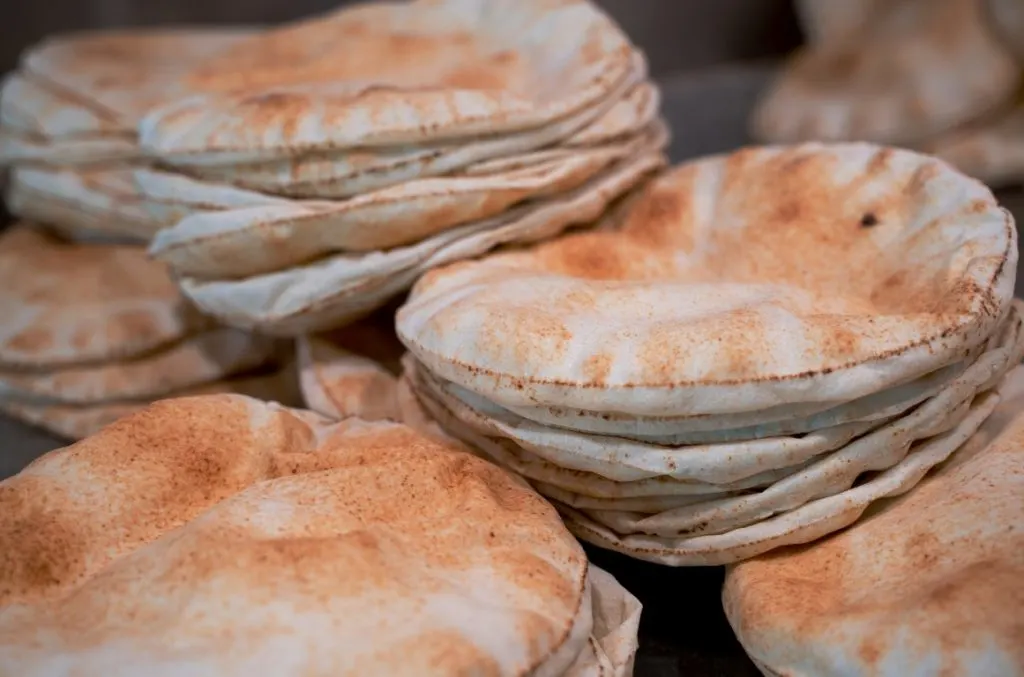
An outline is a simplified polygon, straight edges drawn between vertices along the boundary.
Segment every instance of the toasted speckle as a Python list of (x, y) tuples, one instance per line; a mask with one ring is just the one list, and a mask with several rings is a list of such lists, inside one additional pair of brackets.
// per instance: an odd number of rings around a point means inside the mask
[[(952, 361), (967, 345), (992, 332), (1011, 300), (1009, 278), (1016, 239), (1012, 222), (984, 187), (931, 157), (871, 144), (812, 144), (754, 148), (682, 164), (657, 177), (623, 204), (623, 214), (595, 231), (565, 236), (529, 249), (433, 272), (415, 289), (398, 316), (398, 331), (419, 360), (464, 387), (508, 405), (553, 407), (644, 416), (704, 414), (725, 391), (704, 402), (699, 389), (741, 386), (751, 409), (808, 395), (799, 382), (828, 381), (831, 396), (868, 378), (895, 384)], [(554, 324), (566, 328), (566, 343), (551, 341)], [(512, 269), (520, 293), (509, 295), (504, 287)], [(938, 214), (934, 202), (940, 191), (951, 202)], [(747, 386), (758, 382), (779, 384), (758, 392)], [(593, 367), (610, 355), (608, 370)], [(405, 321), (426, 312), (430, 320)], [(902, 359), (913, 354), (929, 363)], [(459, 299), (446, 305), (446, 294)]]
[(20, 332), (0, 341), (0, 363), (15, 366), (54, 366), (134, 356), (181, 338), (200, 325), (196, 315), (186, 311), (187, 305), (163, 264), (150, 260), (144, 248), (123, 245), (77, 244), (64, 242), (24, 224), (19, 224), (0, 235), (0, 305), (17, 316), (31, 316), (31, 324)]
[(796, 661), (826, 661), (828, 656), (847, 655), (860, 673), (874, 673), (897, 661), (902, 665), (930, 664), (936, 674), (974, 674), (996, 665), (1024, 665), (1024, 621), (1018, 611), (1024, 606), (1024, 539), (1018, 526), (1024, 518), (1022, 449), (1024, 444), (1024, 424), (1018, 397), (1003, 404), (982, 429), (972, 441), (910, 493), (879, 507), (858, 525), (815, 544), (782, 550), (736, 565), (728, 574), (723, 598), (731, 621), (746, 649), (780, 673), (786, 674)]
[[(566, 640), (582, 605), (588, 561), (553, 509), (519, 479), (449, 443), (428, 438), (404, 426), (351, 419), (332, 425), (309, 412), (293, 411), (250, 398), (224, 395), (165, 400), (128, 416), (78, 444), (45, 455), (19, 474), (0, 483), (0, 541), (18, 546), (0, 550), (0, 604), (21, 603), (17, 614), (0, 621), (0, 643), (28, 666), (59, 652), (87, 672), (110, 647), (130, 647), (150, 666), (169, 659), (163, 648), (170, 644), (204, 647), (192, 655), (196, 666), (255, 665), (273, 672), (343, 672), (357, 665), (366, 674), (431, 673), (528, 674)], [(462, 622), (480, 612), (477, 595), (488, 596), (486, 635), (504, 649), (494, 653)], [(271, 655), (258, 653), (268, 641), (288, 650)], [(36, 642), (40, 632), (48, 637), (44, 655)]]

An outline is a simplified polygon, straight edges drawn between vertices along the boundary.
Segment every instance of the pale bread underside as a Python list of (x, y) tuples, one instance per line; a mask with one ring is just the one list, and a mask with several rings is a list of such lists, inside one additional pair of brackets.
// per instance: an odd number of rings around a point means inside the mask
[(337, 252), (382, 252), (410, 246), (460, 226), (503, 218), (514, 206), (550, 199), (555, 200), (584, 186), (609, 169), (646, 151), (659, 150), (667, 143), (667, 133), (659, 126), (619, 142), (580, 150), (568, 156), (520, 168), (478, 176), (457, 176), (419, 179), (340, 201), (272, 203), (242, 208), (199, 212), (156, 234), (149, 253), (168, 264), (177, 275), (202, 279), (227, 279), (275, 272)]
[(651, 151), (618, 163), (582, 186), (565, 194), (522, 205), (498, 217), (449, 230), (411, 246), (362, 255), (335, 255), (314, 263), (279, 272), (237, 280), (207, 281), (185, 278), (181, 280), (182, 291), (204, 312), (230, 325), (281, 335), (296, 335), (337, 327), (365, 315), (410, 287), (417, 278), (431, 268), (478, 255), (505, 243), (527, 243), (550, 237), (573, 225), (582, 225), (599, 219), (611, 204), (664, 164), (665, 160), (659, 152)]

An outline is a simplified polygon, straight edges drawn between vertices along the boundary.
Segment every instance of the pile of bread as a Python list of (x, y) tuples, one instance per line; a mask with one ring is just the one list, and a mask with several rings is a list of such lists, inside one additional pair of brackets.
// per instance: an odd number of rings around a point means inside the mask
[(854, 521), (873, 501), (906, 491), (965, 442), (997, 405), (992, 391), (1024, 355), (1023, 304), (1012, 301), (1017, 259), (1016, 226), (987, 189), (933, 158), (871, 145), (808, 145), (754, 149), (686, 163), (656, 178), (605, 228), (430, 272), (419, 281), (395, 319), (398, 335), (408, 349), (404, 375), (428, 414), (449, 432), (532, 481), (562, 512), (570, 529), (582, 539), (643, 559), (672, 565), (723, 564), (822, 536)]
[(1020, 398), (1024, 352), (1024, 305), (1013, 299), (1018, 253), (1015, 222), (987, 187), (931, 155), (866, 143), (808, 143), (752, 148), (663, 168), (667, 132), (641, 54), (613, 22), (586, 0), (418, 0), (357, 6), (277, 28), (88, 34), (54, 39), (28, 51), (0, 98), (9, 208), (24, 220), (0, 236), (0, 409), (79, 442), (47, 454), (0, 485), (0, 586), (0, 674), (41, 675), (74, 668), (88, 674), (352, 675), (629, 675), (637, 652), (640, 602), (588, 559), (579, 541), (669, 566), (728, 564), (725, 609), (745, 649), (766, 674), (902, 673), (922, 662), (980, 674), (1011, 674), (1024, 660), (1014, 642), (1024, 569)]
[[(645, 58), (608, 17), (584, 1), (553, 9), (541, 3), (418, 2), (349, 8), (277, 28), (141, 30), (76, 34), (49, 39), (27, 50), (0, 92), (0, 165), (10, 166), (7, 209), (24, 220), (18, 230), (46, 230), (60, 237), (11, 233), (0, 245), (0, 254), (22, 259), (26, 241), (38, 243), (23, 265), (60, 249), (63, 263), (43, 266), (53, 308), (84, 301), (66, 293), (105, 260), (133, 259), (123, 276), (109, 272), (85, 302), (114, 306), (122, 296), (159, 296), (162, 303), (194, 309), (219, 336), (185, 346), (186, 330), (160, 338), (160, 347), (191, 352), (203, 369), (146, 352), (146, 368), (158, 384), (94, 388), (88, 398), (68, 387), (67, 367), (89, 371), (74, 378), (132, 379), (142, 365), (109, 363), (143, 354), (131, 346), (110, 346), (101, 357), (66, 345), (64, 357), (3, 360), (0, 369), (32, 368), (31, 378), (59, 384), (44, 392), (15, 383), (0, 396), (0, 409), (66, 435), (81, 436), (154, 396), (180, 393), (250, 368), (270, 368), (268, 335), (294, 336), (347, 324), (403, 293), (424, 270), (481, 253), (505, 243), (533, 241), (594, 220), (663, 163), (668, 130), (658, 116), (659, 90), (647, 80)], [(12, 268), (5, 301), (28, 324), (32, 281)], [(9, 340), (21, 344), (44, 331), (25, 324), (10, 327)], [(66, 334), (85, 333), (73, 313), (59, 313)]]

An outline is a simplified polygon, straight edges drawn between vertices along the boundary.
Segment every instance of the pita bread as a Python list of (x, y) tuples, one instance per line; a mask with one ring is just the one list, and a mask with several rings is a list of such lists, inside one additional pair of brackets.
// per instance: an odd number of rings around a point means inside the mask
[(726, 614), (741, 643), (765, 674), (866, 675), (901, 675), (923, 670), (935, 673), (1022, 676), (1024, 663), (1020, 609), (1024, 607), (1024, 503), (1020, 500), (1024, 492), (1024, 369), (1020, 368), (1007, 377), (999, 407), (967, 444), (908, 495), (878, 502), (857, 525), (809, 547), (786, 548), (728, 569), (723, 595)]
[[(658, 85), (650, 81), (644, 81), (628, 90), (624, 97), (616, 101), (610, 108), (591, 123), (581, 128), (569, 137), (563, 140), (560, 145), (569, 148), (580, 148), (594, 146), (619, 140), (632, 135), (650, 126), (659, 118), (662, 96)], [(636, 52), (634, 57), (636, 64), (635, 69), (639, 77), (645, 77), (647, 73), (647, 64), (642, 52)]]
[[(172, 676), (210, 670), (225, 675), (316, 673), (422, 675), (487, 670), (510, 675), (597, 674), (603, 658), (617, 675), (632, 657), (629, 634), (637, 623), (638, 604), (599, 571), (592, 581), (584, 552), (563, 528), (554, 510), (521, 482), (497, 468), (397, 424), (350, 421), (332, 425), (317, 417), (235, 395), (167, 400), (124, 419), (79, 444), (48, 454), (3, 484), (4, 494), (19, 509), (3, 510), (0, 531), (36, 534), (4, 574), (5, 609), (0, 622), (0, 670), (27, 675), (44, 674), (66, 660), (86, 670), (115, 674), (140, 664)], [(82, 548), (74, 554), (49, 535), (52, 529), (73, 529)], [(51, 561), (54, 576), (44, 582), (17, 562)], [(168, 644), (196, 646), (185, 663), (160, 647)], [(165, 601), (184, 595), (191, 601), (168, 615)], [(469, 522), (446, 519), (455, 508), (474, 514)], [(486, 624), (477, 598), (464, 590), (487, 593)], [(43, 522), (31, 506), (48, 505)], [(86, 630), (75, 610), (92, 618)], [(442, 518), (450, 527), (440, 531), (431, 527)], [(208, 630), (223, 620), (223, 633)], [(36, 641), (45, 626), (46, 646)], [(302, 560), (302, 576), (290, 563)], [(269, 575), (252, 577), (263, 566)]]
[(169, 345), (209, 324), (181, 295), (163, 265), (148, 258), (144, 248), (121, 245), (86, 245), (65, 242), (21, 223), (0, 234), (0, 315), (5, 319), (0, 328), (0, 365), (45, 368), (130, 358)]
[(785, 404), (816, 403), (831, 406), (896, 386), (957, 361), (991, 336), (1010, 308), (1018, 249), (1013, 220), (983, 185), (924, 155), (865, 144), (807, 144), (791, 147), (760, 147), (686, 163), (650, 182), (617, 229), (566, 236), (523, 252), (511, 252), (430, 272), (419, 281), (395, 321), (400, 339), (430, 372), (505, 407), (549, 406), (633, 416), (684, 416), (749, 412)]
[(832, 0), (795, 0), (794, 4), (805, 39), (813, 45), (830, 44), (843, 40), (849, 36), (857, 34), (878, 10), (879, 0), (843, 0), (839, 2)]
[(685, 535), (722, 533), (753, 524), (769, 516), (795, 509), (821, 497), (837, 495), (850, 489), (863, 473), (884, 471), (903, 461), (915, 442), (948, 432), (970, 415), (970, 403), (977, 392), (997, 384), (1010, 368), (1019, 364), (1024, 352), (1024, 340), (1012, 349), (1013, 359), (1007, 359), (1009, 351), (987, 355), (959, 380), (910, 414), (873, 431), (835, 452), (828, 454), (762, 490), (744, 495), (709, 500), (705, 502), (644, 515), (619, 511), (583, 511), (594, 521), (607, 526), (619, 534), (637, 533), (671, 537)]
[(79, 166), (108, 164), (139, 159), (141, 152), (136, 142), (130, 139), (114, 136), (64, 140), (58, 142), (35, 140), (25, 137), (20, 137), (0, 128), (0, 168), (16, 164), (38, 164), (54, 166)]
[(198, 213), (157, 234), (149, 250), (152, 256), (167, 263), (177, 275), (210, 279), (270, 273), (338, 251), (368, 252), (390, 249), (417, 242), (453, 227), (502, 215), (516, 204), (557, 196), (576, 189), (614, 164), (630, 159), (640, 152), (662, 148), (668, 137), (651, 133), (626, 142), (577, 151), (571, 157), (504, 173), (484, 176), (420, 179), (339, 202), (297, 203)]
[(390, 304), (362, 320), (327, 333), (299, 337), (296, 341), (302, 393), (306, 407), (334, 419), (356, 416), (365, 420), (383, 420), (405, 421), (399, 401), (397, 387), (404, 348), (395, 335), (393, 326), (394, 304)]
[[(404, 374), (423, 407), (450, 434), (482, 452), (490, 458), (531, 480), (542, 493), (557, 500), (561, 492), (605, 500), (587, 507), (669, 511), (663, 521), (684, 519), (689, 512), (671, 512), (677, 506), (706, 511), (695, 521), (699, 533), (714, 533), (714, 525), (726, 519), (745, 519), (746, 510), (759, 510), (762, 517), (850, 487), (861, 471), (882, 470), (898, 462), (914, 440), (943, 432), (958, 420), (952, 413), (973, 397), (976, 392), (990, 388), (1012, 366), (1024, 358), (1024, 341), (1017, 316), (1005, 344), (991, 351), (936, 396), (910, 414), (872, 427), (856, 440), (828, 452), (792, 457), (778, 464), (760, 466), (757, 473), (745, 473), (728, 481), (714, 482), (666, 473), (628, 475), (630, 462), (622, 459), (618, 470), (613, 460), (596, 467), (600, 452), (597, 441), (588, 449), (595, 452), (589, 464), (578, 456), (570, 464), (533, 445), (518, 445), (513, 437), (480, 431), (466, 420), (465, 412), (434, 389), (425, 373), (407, 360)], [(727, 446), (707, 449), (712, 459), (719, 453), (746, 451)], [(590, 516), (601, 522), (623, 519), (622, 515)], [(634, 500), (671, 496), (671, 500)], [(651, 517), (649, 524), (653, 529), (661, 522)], [(571, 500), (576, 506), (584, 506), (584, 501)], [(770, 487), (761, 493), (748, 490)], [(690, 500), (694, 496), (701, 496), (703, 501)], [(553, 495), (547, 487), (559, 490)], [(764, 440), (765, 447), (774, 440)]]
[(236, 280), (203, 281), (192, 278), (180, 278), (181, 290), (205, 313), (229, 325), (281, 336), (304, 334), (336, 327), (360, 318), (409, 288), (421, 274), (433, 267), (476, 256), (506, 243), (529, 243), (555, 235), (570, 226), (587, 224), (601, 217), (609, 206), (666, 163), (659, 152), (651, 152), (620, 162), (573, 191), (516, 207), (501, 216), (446, 231), (412, 246), (360, 255), (341, 254), (285, 271)]
[(201, 94), (150, 112), (139, 128), (143, 144), (159, 157), (225, 152), (288, 155), (320, 149), (404, 145), (537, 128), (600, 102), (631, 72), (633, 49), (619, 27), (587, 0), (565, 0), (555, 4), (542, 0), (414, 0), (352, 7), (261, 33), (192, 69), (185, 86)]
[(187, 176), (150, 167), (136, 167), (131, 170), (133, 183), (140, 198), (142, 207), (152, 219), (167, 226), (173, 226), (188, 216), (206, 212), (260, 206), (288, 206), (294, 204), (292, 200), (238, 188), (223, 184), (215, 184), (191, 178)]
[(75, 125), (75, 132), (109, 132), (116, 128), (133, 133), (140, 118), (153, 106), (190, 93), (179, 81), (185, 71), (197, 63), (205, 62), (226, 48), (252, 34), (252, 29), (239, 27), (227, 28), (179, 28), (105, 30), (68, 33), (46, 39), (25, 51), (21, 58), (21, 70), (34, 80), (61, 96), (84, 102), (104, 123), (94, 130), (84, 123)]
[[(593, 673), (595, 664), (599, 666), (598, 674), (613, 677), (631, 677), (638, 645), (637, 635), (642, 608), (639, 600), (618, 583), (611, 575), (591, 563), (588, 568), (593, 612), (593, 626), (589, 649), (583, 653), (566, 675), (582, 677)], [(594, 655), (593, 659), (588, 658), (590, 653)]]
[(54, 140), (67, 138), (114, 137), (120, 136), (132, 141), (135, 137), (134, 129), (118, 123), (114, 118), (69, 95), (55, 91), (28, 75), (15, 72), (6, 76), (0, 89), (0, 126), (24, 136)]
[(838, 449), (855, 437), (878, 425), (873, 422), (858, 422), (797, 437), (775, 437), (714, 445), (669, 448), (632, 441), (619, 437), (581, 434), (565, 430), (548, 429), (522, 421), (523, 425), (485, 417), (456, 398), (449, 396), (428, 376), (417, 373), (415, 379), (425, 396), (434, 399), (462, 425), (477, 434), (508, 439), (523, 451), (523, 456), (537, 457), (567, 470), (595, 474), (614, 481), (633, 482), (653, 477), (712, 484), (729, 484), (760, 475), (770, 468), (788, 468), (824, 453)]
[(836, 42), (812, 45), (797, 54), (756, 106), (751, 123), (752, 135), (760, 141), (773, 142), (864, 140), (881, 143), (911, 145), (975, 119), (994, 110), (1011, 99), (1021, 73), (1015, 61), (988, 29), (980, 0), (901, 0), (881, 4), (862, 29)]
[(396, 386), (396, 400), (400, 415), (400, 420), (405, 424), (425, 435), (442, 440), (446, 443), (460, 447), (471, 453), (481, 455), (479, 451), (472, 448), (446, 433), (418, 399), (409, 380), (403, 373)]
[[(703, 501), (676, 506), (668, 505), (657, 509), (629, 510), (614, 504), (597, 508), (575, 508), (589, 519), (621, 537), (644, 535), (667, 538), (719, 535), (756, 524), (773, 516), (797, 509), (815, 499), (838, 495), (852, 487), (858, 473), (849, 474), (849, 470), (860, 468), (869, 473), (886, 470), (905, 458), (917, 431), (907, 435), (895, 436), (893, 447), (877, 446), (879, 439), (826, 456), (763, 488), (756, 488), (747, 495), (709, 496)], [(941, 412), (946, 417), (920, 433), (922, 439), (951, 430), (970, 414), (969, 402), (962, 402), (954, 408)], [(838, 477), (828, 477), (826, 473), (837, 470), (841, 471)], [(852, 468), (842, 467), (843, 461), (849, 461)]]
[(649, 514), (695, 505), (719, 498), (741, 495), (749, 489), (723, 491), (714, 494), (706, 493), (695, 493), (675, 495), (632, 496), (624, 497), (599, 497), (589, 496), (538, 481), (531, 481), (531, 485), (540, 493), (554, 503), (578, 509), (585, 513), (590, 510), (605, 511), (626, 511)]
[(477, 434), (492, 438), (506, 438), (529, 453), (568, 470), (595, 474), (619, 482), (632, 482), (654, 477), (662, 477), (713, 484), (725, 484), (745, 479), (770, 469), (789, 467), (841, 447), (875, 427), (876, 421), (856, 422), (790, 437), (771, 437), (735, 442), (667, 446), (630, 440), (622, 437), (597, 435), (539, 425), (505, 410), (486, 406), (481, 400), (467, 401), (459, 398), (450, 384), (440, 381), (406, 357), (404, 374), (428, 397), (436, 400), (461, 423)]
[[(794, 472), (792, 468), (767, 471), (735, 482), (716, 484), (690, 480), (679, 480), (667, 477), (655, 477), (628, 482), (618, 482), (596, 474), (561, 467), (526, 451), (506, 438), (481, 436), (463, 423), (437, 398), (432, 397), (430, 391), (413, 381), (411, 387), (425, 416), (439, 424), (445, 435), (455, 438), (489, 459), (528, 479), (540, 489), (549, 486), (577, 495), (611, 499), (621, 499), (701, 496), (706, 499), (733, 495), (754, 488), (766, 486)], [(408, 411), (400, 404), (404, 416)], [(667, 505), (680, 505), (671, 500)]]
[(402, 416), (397, 401), (397, 377), (395, 372), (363, 351), (350, 349), (352, 342), (360, 343), (356, 333), (361, 329), (363, 334), (381, 335), (380, 339), (396, 344), (399, 355), (401, 346), (391, 332), (380, 331), (361, 322), (336, 331), (331, 336), (304, 336), (297, 339), (298, 362), (303, 398), (307, 407), (326, 416), (337, 419), (356, 416), (365, 420), (387, 419), (400, 421)]
[[(61, 403), (42, 403), (0, 399), (0, 412), (24, 423), (38, 427), (56, 436), (71, 440), (78, 440), (97, 433), (107, 426), (124, 417), (136, 414), (148, 406), (148, 402), (136, 400), (82, 405)], [(190, 388), (174, 393), (173, 397), (228, 393), (236, 393), (289, 406), (298, 405), (301, 401), (294, 366), (288, 366), (277, 370), (243, 375)]]
[[(279, 207), (285, 213), (299, 205), (305, 210), (323, 211), (323, 202), (298, 202), (287, 198), (192, 178), (182, 174), (164, 171), (150, 167), (138, 167), (131, 170), (137, 197), (152, 219), (166, 225), (174, 225), (187, 217), (208, 212), (270, 206)], [(481, 176), (522, 169), (556, 161), (564, 162), (578, 150), (563, 147), (522, 154), (478, 163), (462, 170), (468, 176)], [(661, 148), (668, 144), (669, 132), (663, 121), (657, 120), (644, 130), (642, 143)], [(638, 139), (618, 138), (618, 142), (633, 141)], [(250, 214), (261, 214), (257, 209)]]
[(994, 122), (965, 129), (940, 138), (928, 144), (925, 150), (952, 164), (962, 171), (994, 187), (1018, 186), (1024, 183), (1024, 102), (1014, 110)]
[(495, 137), (483, 137), (454, 142), (408, 147), (331, 151), (257, 162), (236, 161), (232, 155), (220, 154), (165, 158), (165, 162), (175, 165), (200, 178), (272, 193), (299, 197), (344, 198), (400, 184), (406, 181), (467, 171), (476, 164), (524, 154), (554, 145), (576, 148), (611, 143), (636, 134), (652, 123), (657, 114), (657, 90), (651, 83), (639, 82), (646, 74), (646, 63), (638, 56), (634, 71), (606, 100), (543, 127)]
[(148, 236), (138, 234), (137, 230), (130, 227), (126, 228), (127, 232), (119, 232), (127, 223), (123, 221), (100, 221), (92, 214), (80, 210), (77, 205), (55, 201), (48, 201), (43, 195), (27, 190), (24, 183), (15, 184), (8, 184), (8, 189), (4, 198), (4, 205), (10, 213), (35, 224), (37, 229), (42, 229), (58, 235), (66, 241), (78, 243), (105, 244), (126, 244), (143, 247), (149, 240)]
[(139, 242), (147, 242), (157, 230), (169, 224), (158, 221), (141, 204), (127, 170), (110, 169), (78, 170), (18, 166), (11, 171), (6, 197), (6, 204), (10, 212), (23, 218), (50, 224), (64, 232), (90, 231), (132, 238)]
[(876, 422), (899, 415), (933, 395), (962, 374), (973, 361), (984, 352), (999, 343), (994, 335), (988, 342), (969, 351), (964, 359), (908, 382), (845, 403), (823, 408), (820, 404), (781, 405), (758, 411), (732, 414), (670, 417), (632, 417), (605, 412), (594, 412), (551, 407), (501, 407), (455, 384), (444, 382), (444, 387), (456, 398), (482, 411), (508, 413), (540, 425), (557, 429), (612, 436), (658, 445), (673, 445), (737, 442), (782, 435), (800, 435), (853, 422)]
[(214, 381), (261, 366), (272, 358), (279, 346), (276, 341), (231, 329), (218, 329), (203, 333), (157, 352), (130, 360), (93, 366), (64, 368), (57, 371), (41, 372), (0, 371), (0, 398), (39, 403), (61, 403), (86, 405), (104, 402), (146, 399), (151, 400), (176, 391)]
[(991, 392), (981, 395), (971, 406), (971, 410), (959, 425), (945, 434), (924, 440), (914, 447), (903, 461), (844, 492), (809, 502), (797, 508), (751, 525), (720, 534), (676, 537), (662, 537), (636, 534), (623, 536), (595, 522), (579, 511), (565, 506), (558, 506), (570, 530), (582, 540), (641, 559), (671, 566), (702, 566), (726, 564), (757, 556), (782, 546), (808, 543), (852, 524), (877, 500), (903, 494), (911, 490), (927, 472), (947, 459), (977, 430), (998, 403), (999, 396)]

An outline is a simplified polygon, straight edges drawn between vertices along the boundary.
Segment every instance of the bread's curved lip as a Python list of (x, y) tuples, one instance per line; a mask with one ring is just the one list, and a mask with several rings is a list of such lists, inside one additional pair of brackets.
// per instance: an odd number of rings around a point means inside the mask
[[(394, 289), (409, 289), (422, 272), (415, 268), (434, 254), (416, 254), (416, 263), (383, 277), (379, 276), (362, 278), (358, 281), (339, 289), (324, 288), (321, 294), (288, 307), (263, 310), (254, 313), (233, 309), (230, 313), (212, 312), (197, 298), (196, 290), (209, 286), (244, 285), (257, 281), (275, 280), (294, 275), (297, 267), (237, 280), (205, 280), (182, 276), (178, 278), (186, 296), (200, 307), (218, 317), (232, 317), (232, 322), (249, 327), (256, 327), (268, 332), (292, 335), (300, 325), (308, 332), (310, 318), (328, 314), (353, 299), (371, 298), (393, 280), (402, 280)], [(611, 203), (614, 198), (621, 197), (623, 189), (609, 190), (604, 186), (626, 184), (631, 187), (665, 164), (664, 155), (658, 150), (649, 150), (614, 164), (572, 192), (571, 200)], [(505, 229), (517, 224), (519, 218), (531, 218), (537, 205), (525, 204), (492, 218), (502, 221), (493, 230)], [(488, 232), (478, 228), (479, 222), (454, 227), (440, 232), (436, 237), (449, 237), (461, 231), (467, 239)], [(301, 268), (318, 267), (322, 269), (348, 256), (343, 253), (331, 255)], [(559, 219), (558, 233), (580, 223), (579, 219)], [(551, 203), (546, 202), (541, 206), (556, 211), (566, 209), (566, 202)], [(499, 244), (522, 241), (514, 237), (500, 240)], [(429, 239), (410, 245), (410, 249), (424, 245)], [(557, 220), (544, 216), (544, 223)], [(386, 298), (392, 298), (396, 292), (389, 292)], [(481, 256), (484, 251), (478, 251), (474, 256)], [(487, 252), (497, 245), (488, 245)], [(372, 308), (382, 304), (373, 302)]]

